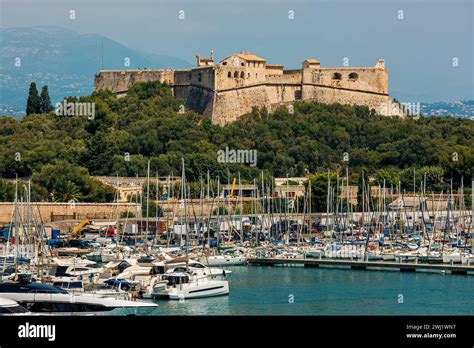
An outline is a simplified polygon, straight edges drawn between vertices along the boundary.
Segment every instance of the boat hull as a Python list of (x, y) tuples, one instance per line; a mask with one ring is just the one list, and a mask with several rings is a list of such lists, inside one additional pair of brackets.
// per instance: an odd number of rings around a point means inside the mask
[(208, 266), (230, 266), (245, 265), (246, 263), (246, 258), (244, 257), (236, 257), (214, 256), (208, 256), (210, 257), (206, 257), (199, 259), (201, 260), (199, 261)]
[(176, 288), (172, 290), (169, 294), (169, 299), (174, 300), (193, 299), (200, 298), (221, 296), (228, 295), (229, 291), (228, 282), (224, 281), (218, 281), (214, 282), (210, 282), (207, 284), (202, 285), (198, 284), (190, 284), (187, 286), (180, 288)]

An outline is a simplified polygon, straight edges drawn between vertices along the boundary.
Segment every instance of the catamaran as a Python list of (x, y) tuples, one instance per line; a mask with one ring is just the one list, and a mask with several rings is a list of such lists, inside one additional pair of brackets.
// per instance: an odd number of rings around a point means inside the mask
[(154, 284), (152, 292), (152, 297), (168, 298), (172, 300), (179, 300), (228, 295), (229, 291), (228, 281), (222, 280), (211, 280), (207, 277), (202, 277), (200, 278), (196, 276), (192, 277), (189, 273), (180, 272), (176, 272), (163, 275), (160, 282)]

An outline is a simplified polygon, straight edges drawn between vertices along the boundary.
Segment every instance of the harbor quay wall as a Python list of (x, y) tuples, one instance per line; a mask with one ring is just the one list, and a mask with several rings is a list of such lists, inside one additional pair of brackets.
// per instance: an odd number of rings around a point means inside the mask
[[(37, 221), (49, 222), (53, 222), (58, 220), (75, 219), (81, 220), (86, 217), (89, 219), (116, 219), (117, 214), (126, 213), (127, 211), (139, 216), (140, 212), (140, 206), (134, 203), (74, 203), (74, 204), (66, 202), (62, 203), (58, 202), (36, 202), (31, 204), (31, 211)], [(15, 204), (12, 202), (0, 202), (0, 224), (6, 224), (10, 222)], [(18, 208), (23, 220), (24, 219), (27, 206), (25, 203), (19, 203)]]
[[(116, 220), (118, 211), (119, 216), (128, 211), (138, 217), (142, 217), (139, 203), (75, 203), (75, 206), (69, 203), (49, 202), (36, 202), (31, 204), (32, 212), (36, 220), (48, 223), (65, 220), (81, 220), (86, 217), (90, 220)], [(191, 199), (186, 201), (186, 210), (182, 201), (174, 199), (154, 201), (163, 211), (162, 219), (167, 220), (169, 224), (172, 223), (173, 218), (181, 218), (185, 216), (185, 210), (189, 221), (210, 217), (215, 219), (218, 206), (228, 211), (220, 215), (238, 214), (240, 205), (238, 200), (229, 201), (222, 198), (219, 203), (214, 199)], [(390, 211), (387, 216), (388, 220), (399, 219), (410, 225), (413, 221), (421, 222), (423, 214), (419, 211), (406, 213), (406, 216), (401, 216), (395, 211)], [(0, 225), (7, 225), (11, 220), (14, 207), (14, 202), (0, 202)], [(460, 219), (461, 225), (472, 226), (472, 210), (461, 211), (457, 210), (448, 212), (451, 219)], [(273, 220), (285, 219), (306, 221), (310, 218), (308, 214), (296, 213), (290, 213), (286, 218), (284, 213), (274, 215)], [(438, 221), (437, 228), (439, 232), (443, 226), (441, 221), (447, 219), (448, 211), (441, 209), (428, 218)], [(312, 212), (311, 219), (314, 223), (318, 221), (322, 224), (327, 224), (327, 212)], [(254, 216), (251, 211), (253, 204), (253, 198), (243, 198), (244, 216)], [(18, 203), (19, 212), (24, 220), (25, 218), (26, 204)], [(362, 213), (356, 212), (350, 215), (356, 221), (362, 217)], [(334, 216), (329, 215), (329, 223), (334, 224)], [(385, 212), (373, 213), (380, 216), (387, 215)], [(256, 216), (262, 216), (258, 212)]]

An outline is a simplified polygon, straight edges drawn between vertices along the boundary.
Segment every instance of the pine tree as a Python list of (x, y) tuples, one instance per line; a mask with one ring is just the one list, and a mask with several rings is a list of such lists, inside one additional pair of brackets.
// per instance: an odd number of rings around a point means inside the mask
[(51, 102), (48, 90), (48, 86), (46, 85), (42, 87), (42, 91), (40, 95), (40, 112), (42, 113), (46, 113), (50, 112), (54, 110), (53, 106)]
[(30, 83), (29, 91), (26, 109), (26, 115), (28, 115), (32, 114), (39, 113), (41, 112), (40, 107), (40, 97), (39, 97), (35, 82)]

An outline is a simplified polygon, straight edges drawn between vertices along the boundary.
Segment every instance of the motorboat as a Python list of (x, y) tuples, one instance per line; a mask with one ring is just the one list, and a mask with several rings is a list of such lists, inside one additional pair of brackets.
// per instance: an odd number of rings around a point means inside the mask
[(106, 297), (100, 297), (93, 294), (85, 293), (80, 294), (76, 293), (70, 293), (63, 289), (37, 282), (0, 282), (0, 296), (13, 300), (33, 313), (45, 313), (43, 314), (53, 313), (82, 314), (119, 311), (120, 314), (126, 314), (129, 310), (146, 309), (152, 309), (157, 307), (157, 304), (149, 302), (122, 300)]
[(247, 261), (245, 257), (236, 255), (224, 254), (222, 255), (216, 255), (204, 256), (199, 259), (200, 262), (208, 266), (230, 266), (245, 265)]
[(63, 267), (86, 267), (97, 264), (96, 263), (96, 262), (89, 260), (81, 258), (75, 257), (55, 257), (51, 259), (51, 263), (58, 266)]
[(15, 301), (11, 299), (3, 297), (0, 297), (0, 316), (18, 316), (31, 315), (32, 313), (28, 310), (25, 308), (21, 306)]
[(114, 261), (119, 258), (120, 258), (120, 254), (115, 252), (114, 250), (107, 248), (101, 248), (97, 250), (90, 253), (90, 254), (86, 255), (87, 259), (91, 260), (92, 261), (104, 263)]
[(413, 262), (417, 258), (417, 254), (411, 251), (407, 251), (409, 252), (399, 252), (394, 254), (395, 261), (398, 262)]
[(197, 275), (200, 278), (204, 277), (215, 278), (224, 278), (232, 274), (232, 270), (225, 269), (212, 267), (209, 267), (202, 263), (197, 261), (190, 260), (187, 264), (178, 265), (174, 267), (168, 265), (168, 269), (167, 273), (182, 272), (188, 272), (193, 275)]
[(460, 264), (462, 263), (462, 259), (463, 253), (459, 251), (454, 250), (452, 251), (444, 252), (442, 256), (443, 262), (443, 263), (448, 264)]
[(228, 281), (222, 280), (215, 280), (205, 277), (201, 278), (195, 277), (191, 277), (190, 274), (182, 272), (177, 272), (173, 273), (167, 274), (161, 276), (161, 280), (154, 285), (152, 291), (152, 297), (160, 297), (168, 298), (172, 300), (180, 300), (211, 297), (220, 296), (229, 294), (229, 288)]
[(81, 277), (59, 276), (61, 277), (56, 277), (52, 279), (52, 285), (55, 287), (63, 289), (70, 292), (84, 292), (84, 286), (83, 281), (79, 278)]
[(320, 246), (313, 246), (305, 250), (305, 253), (306, 257), (311, 258), (318, 258), (324, 256), (324, 248)]
[(381, 261), (383, 260), (383, 256), (380, 251), (376, 250), (368, 250), (366, 253), (366, 257), (368, 261)]
[(383, 251), (379, 254), (382, 256), (382, 260), (385, 261), (395, 261), (395, 252), (392, 250), (386, 250), (388, 251)]

